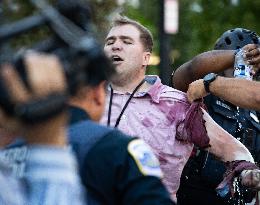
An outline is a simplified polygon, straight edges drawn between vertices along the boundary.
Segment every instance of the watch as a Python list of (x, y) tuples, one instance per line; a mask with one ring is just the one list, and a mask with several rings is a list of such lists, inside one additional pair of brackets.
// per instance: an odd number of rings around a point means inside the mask
[(210, 93), (209, 87), (211, 82), (212, 83), (217, 77), (217, 74), (213, 73), (210, 73), (206, 75), (203, 79), (204, 87), (206, 92), (209, 93)]

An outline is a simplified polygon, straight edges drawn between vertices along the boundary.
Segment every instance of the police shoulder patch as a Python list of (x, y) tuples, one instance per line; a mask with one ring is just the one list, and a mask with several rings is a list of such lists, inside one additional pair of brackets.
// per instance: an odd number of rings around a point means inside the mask
[(158, 160), (152, 151), (152, 150), (143, 140), (139, 139), (134, 139), (136, 140), (132, 140), (128, 145), (128, 151), (135, 161), (140, 171), (143, 175), (147, 175), (159, 177), (161, 178), (163, 175), (159, 165), (159, 161)]

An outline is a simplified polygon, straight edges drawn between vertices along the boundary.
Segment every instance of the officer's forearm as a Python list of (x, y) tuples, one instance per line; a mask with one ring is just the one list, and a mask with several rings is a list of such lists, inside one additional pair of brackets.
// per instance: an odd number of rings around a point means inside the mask
[(210, 84), (210, 90), (212, 94), (232, 103), (232, 104), (236, 105), (240, 107), (257, 110), (260, 110), (260, 82), (248, 81), (249, 80), (239, 79), (228, 78), (220, 77), (219, 75), (215, 81)]
[(186, 92), (190, 83), (205, 76), (207, 74), (212, 72), (214, 73), (218, 73), (223, 71), (228, 68), (233, 67), (234, 59), (234, 51), (232, 50), (215, 50), (211, 51), (205, 52), (195, 57), (190, 61), (180, 66), (175, 72), (172, 78), (172, 80), (174, 88), (181, 90), (185, 92)]

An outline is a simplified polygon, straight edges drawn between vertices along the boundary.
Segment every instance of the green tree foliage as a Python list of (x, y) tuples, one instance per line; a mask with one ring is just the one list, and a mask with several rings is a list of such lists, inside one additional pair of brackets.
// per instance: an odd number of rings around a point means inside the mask
[[(90, 17), (89, 22), (92, 26), (91, 28), (95, 35), (99, 40), (104, 39), (105, 32), (108, 28), (110, 17), (109, 19), (109, 14), (113, 13), (117, 6), (117, 0), (79, 0), (86, 4), (90, 9)], [(30, 3), (30, 0), (4, 0), (1, 2), (0, 0), (0, 24), (7, 24), (35, 14), (39, 11)], [(12, 44), (16, 47), (20, 47), (21, 45), (25, 45), (29, 46), (40, 40), (45, 38), (51, 33), (46, 25), (39, 28), (34, 29), (16, 38)], [(49, 4), (55, 5), (58, 0), (46, 0)]]
[(109, 27), (109, 21), (110, 21), (113, 14), (113, 13), (117, 11), (117, 1), (115, 0), (90, 0), (88, 1), (91, 9), (91, 14), (92, 20), (95, 26), (96, 32), (99, 35), (97, 36), (101, 42), (104, 38), (106, 34), (106, 32)]
[[(255, 31), (260, 35), (260, 1), (236, 0), (179, 0), (179, 30), (178, 34), (172, 35), (171, 46), (173, 51), (172, 53), (175, 59), (173, 67), (176, 68), (194, 56), (204, 51), (212, 50), (216, 41), (221, 34), (225, 31), (232, 28), (241, 27)], [(125, 12), (128, 16), (136, 19), (148, 26), (153, 32), (156, 41), (155, 53), (158, 53), (158, 34), (159, 2), (164, 0), (140, 0), (140, 6), (137, 8), (133, 8), (128, 3)]]
[[(32, 4), (27, 0), (22, 1), (16, 0), (12, 0), (14, 1), (3, 1), (1, 4), (1, 13), (0, 20), (1, 24), (9, 24), (29, 16), (33, 15), (35, 10)], [(11, 41), (11, 45), (16, 49), (24, 45), (30, 46), (39, 39), (43, 38), (42, 37), (47, 35), (48, 31), (46, 27), (42, 27), (41, 29), (33, 29), (31, 32), (23, 34)]]
[[(260, 25), (259, 19), (260, 17), (259, 8), (260, 10), (260, 1), (236, 0), (237, 4), (231, 3), (236, 1), (226, 0), (220, 0), (216, 1), (210, 0), (196, 0), (192, 1), (186, 0), (182, 0), (180, 4), (181, 6), (181, 10), (180, 23), (181, 25), (179, 34), (176, 37), (178, 40), (182, 38), (182, 33), (185, 29), (189, 30), (190, 35), (188, 45), (184, 46), (191, 52), (187, 54), (189, 58), (198, 53), (203, 51), (212, 49), (216, 41), (221, 34), (225, 31), (232, 28), (241, 27), (256, 31), (258, 33), (260, 33), (259, 27)], [(182, 12), (182, 5), (185, 1), (189, 9), (188, 11)], [(193, 7), (197, 6), (197, 10)], [(188, 29), (185, 25), (189, 25)], [(181, 45), (177, 46), (181, 48)], [(185, 15), (186, 17), (182, 16)]]
[[(172, 54), (174, 58), (174, 63), (173, 67), (175, 68), (199, 53), (205, 51), (212, 49), (217, 38), (226, 30), (237, 27), (241, 27), (253, 30), (260, 34), (260, 0), (243, 0), (179, 0), (179, 31), (176, 35), (171, 35), (171, 42)], [(121, 12), (121, 13), (139, 21), (150, 29), (154, 36), (155, 41), (154, 52), (158, 56), (159, 48), (158, 36), (159, 26), (159, 5), (162, 0), (139, 0), (139, 6), (134, 8), (131, 4), (132, 0), (126, 0), (121, 11), (117, 4), (117, 0), (82, 0), (82, 1), (90, 4), (92, 20), (96, 28), (97, 38), (103, 39), (111, 18), (116, 12)], [(8, 2), (8, 6), (2, 3), (2, 10), (13, 20), (33, 13), (34, 9), (30, 4), (28, 0), (7, 0), (2, 2)], [(45, 34), (45, 31), (41, 31), (40, 34), (36, 32), (31, 35), (25, 37), (27, 41), (32, 41), (32, 39), (36, 39), (40, 36)], [(0, 18), (1, 23), (4, 23), (4, 19)], [(55, 2), (55, 0), (50, 0), (51, 2)]]

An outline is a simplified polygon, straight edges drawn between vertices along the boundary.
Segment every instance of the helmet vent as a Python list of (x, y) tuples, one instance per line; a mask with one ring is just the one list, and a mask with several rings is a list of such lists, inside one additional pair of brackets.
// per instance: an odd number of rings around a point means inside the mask
[(241, 48), (244, 46), (252, 43), (260, 45), (260, 37), (254, 32), (246, 29), (240, 28), (236, 28), (227, 31), (223, 33), (221, 37), (216, 41), (214, 49), (218, 50), (221, 49), (226, 49), (224, 50)]
[(244, 39), (244, 37), (240, 34), (238, 34), (238, 37), (240, 41), (243, 41)]
[(230, 45), (231, 43), (231, 41), (229, 37), (226, 37), (225, 40), (226, 44)]
[(259, 39), (257, 38), (252, 38), (254, 44), (258, 44), (259, 43)]

